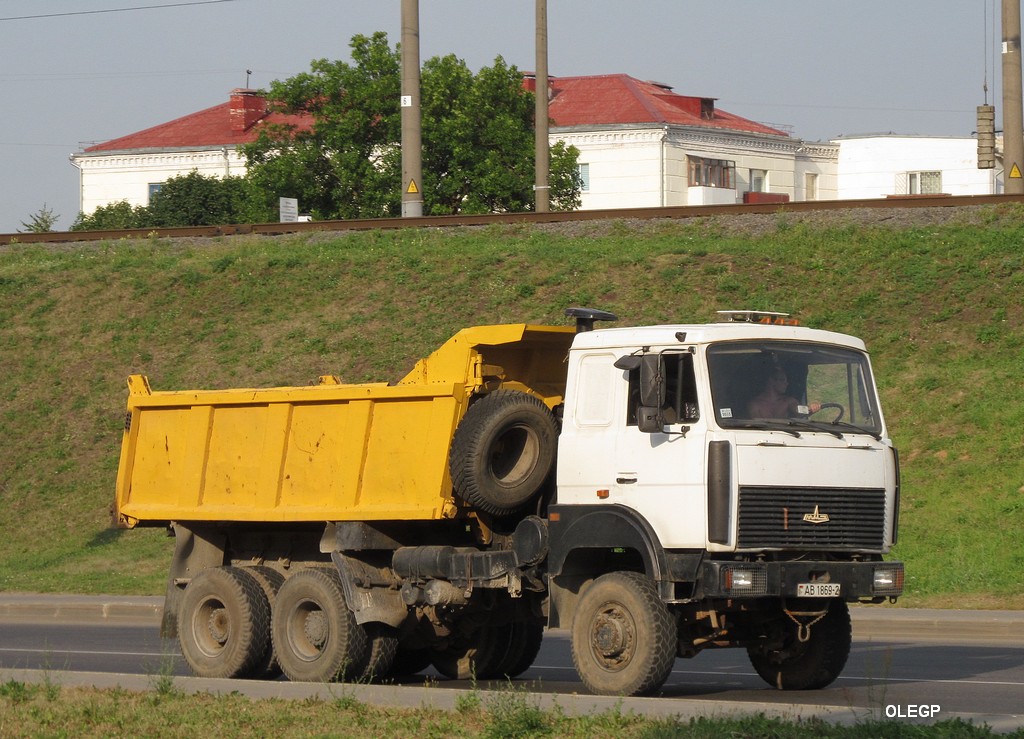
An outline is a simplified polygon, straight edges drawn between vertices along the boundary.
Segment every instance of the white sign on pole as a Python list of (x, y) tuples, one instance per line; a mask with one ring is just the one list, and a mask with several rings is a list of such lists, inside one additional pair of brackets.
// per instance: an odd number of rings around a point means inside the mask
[(283, 198), (279, 198), (280, 218), (280, 222), (298, 222), (298, 200), (295, 198)]

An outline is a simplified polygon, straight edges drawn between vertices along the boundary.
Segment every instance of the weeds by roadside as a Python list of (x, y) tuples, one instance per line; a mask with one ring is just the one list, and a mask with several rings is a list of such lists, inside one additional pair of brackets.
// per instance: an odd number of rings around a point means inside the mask
[(681, 718), (675, 717), (647, 718), (618, 709), (572, 717), (559, 708), (541, 709), (533, 696), (515, 687), (479, 695), (479, 701), (465, 700), (452, 712), (429, 708), (405, 709), (376, 707), (348, 696), (329, 701), (314, 699), (301, 701), (269, 700), (254, 701), (236, 693), (220, 696), (169, 691), (154, 701), (151, 693), (136, 693), (120, 689), (56, 688), (11, 680), (0, 685), (0, 734), (7, 739), (47, 736), (102, 737), (144, 737), (217, 736), (226, 739), (257, 736), (292, 737), (344, 737), (348, 739), (463, 738), (504, 739), (555, 737), (573, 739), (709, 739), (860, 739), (867, 736), (876, 739), (988, 739), (1000, 736), (1024, 739), (1024, 731), (1003, 735), (958, 719), (941, 721), (931, 725), (871, 719), (841, 726), (817, 719), (789, 721), (762, 716)]

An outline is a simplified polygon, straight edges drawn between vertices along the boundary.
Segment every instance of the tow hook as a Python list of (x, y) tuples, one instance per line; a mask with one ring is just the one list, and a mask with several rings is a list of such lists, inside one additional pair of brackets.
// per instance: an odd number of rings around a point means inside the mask
[[(793, 611), (783, 608), (783, 612), (797, 625), (797, 633), (798, 641), (802, 643), (808, 642), (810, 638), (811, 628), (827, 614), (828, 608), (820, 611)], [(802, 623), (799, 618), (808, 618), (813, 619), (806, 623)]]

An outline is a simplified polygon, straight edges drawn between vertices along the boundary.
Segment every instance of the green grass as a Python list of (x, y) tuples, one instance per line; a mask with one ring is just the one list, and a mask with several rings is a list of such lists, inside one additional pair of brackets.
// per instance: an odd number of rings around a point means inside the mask
[(615, 710), (573, 717), (556, 708), (543, 711), (526, 693), (500, 690), (476, 702), (466, 702), (456, 710), (377, 708), (346, 694), (331, 700), (286, 701), (278, 699), (251, 700), (236, 693), (219, 696), (207, 694), (189, 695), (170, 687), (143, 693), (114, 689), (63, 688), (56, 684), (35, 685), (12, 681), (0, 685), (0, 730), (6, 738), (50, 736), (99, 737), (122, 736), (170, 737), (207, 735), (214, 731), (218, 737), (335, 737), (384, 739), (409, 737), (440, 738), (480, 737), (506, 739), (520, 737), (648, 739), (733, 737), (737, 739), (856, 739), (867, 736), (883, 739), (915, 739), (919, 737), (955, 737), (959, 739), (979, 739), (999, 736), (1024, 737), (1023, 731), (1000, 735), (987, 728), (955, 719), (928, 725), (907, 721), (866, 719), (850, 725), (835, 725), (816, 718), (794, 722), (760, 716), (709, 718), (648, 718)]
[(584, 304), (616, 312), (624, 325), (709, 321), (718, 308), (759, 308), (793, 312), (807, 325), (860, 335), (869, 345), (888, 422), (904, 463), (899, 556), (908, 563), (907, 604), (1023, 608), (1024, 429), (1024, 210), (1003, 207), (982, 209), (943, 225), (858, 227), (841, 219), (823, 227), (779, 215), (759, 236), (744, 236), (726, 220), (609, 222), (554, 229), (525, 226), (220, 239), (195, 242), (154, 239), (79, 245), (27, 245), (0, 248), (0, 590), (159, 594), (163, 589), (172, 542), (160, 530), (112, 531), (108, 527), (126, 395), (125, 376), (144, 372), (156, 389), (307, 384), (321, 374), (337, 374), (346, 382), (394, 380), (461, 327), (490, 323), (533, 322), (565, 324), (564, 307)]

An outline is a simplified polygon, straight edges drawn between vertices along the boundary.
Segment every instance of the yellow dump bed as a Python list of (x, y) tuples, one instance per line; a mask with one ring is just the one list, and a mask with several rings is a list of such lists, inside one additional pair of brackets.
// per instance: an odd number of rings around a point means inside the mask
[(464, 328), (396, 384), (342, 384), (330, 376), (309, 387), (152, 392), (145, 376), (129, 377), (128, 415), (122, 445), (116, 491), (116, 523), (127, 527), (176, 521), (314, 522), (356, 520), (429, 520), (459, 515), (448, 470), (448, 454), (453, 434), (473, 395), (502, 387), (529, 391), (552, 408), (562, 402), (565, 385), (565, 359), (574, 334), (573, 328), (518, 324)]

